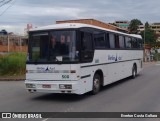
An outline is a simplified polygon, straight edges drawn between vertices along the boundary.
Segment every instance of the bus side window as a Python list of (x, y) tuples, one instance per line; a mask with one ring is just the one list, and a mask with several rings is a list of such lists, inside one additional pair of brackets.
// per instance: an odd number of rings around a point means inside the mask
[(138, 49), (142, 49), (143, 47), (143, 43), (142, 39), (137, 39), (137, 47)]
[(115, 38), (114, 34), (110, 33), (109, 34), (109, 38), (110, 48), (115, 48)]
[(104, 33), (100, 33), (98, 34), (94, 34), (94, 37), (95, 49), (102, 49), (106, 48), (105, 34)]
[(94, 52), (93, 49), (93, 38), (91, 33), (86, 32), (82, 32), (81, 37), (82, 47), (82, 51), (81, 58), (83, 62), (89, 62), (93, 60), (93, 56)]
[(125, 43), (124, 36), (119, 36), (119, 44), (120, 48), (125, 48)]
[(130, 49), (131, 47), (131, 38), (127, 37), (125, 37), (125, 44), (127, 49)]
[(83, 31), (82, 36), (82, 50), (85, 50), (83, 51), (88, 50), (93, 50), (92, 36), (92, 34), (88, 33), (84, 33)]
[(137, 40), (136, 38), (132, 38), (132, 48), (137, 48), (138, 45)]

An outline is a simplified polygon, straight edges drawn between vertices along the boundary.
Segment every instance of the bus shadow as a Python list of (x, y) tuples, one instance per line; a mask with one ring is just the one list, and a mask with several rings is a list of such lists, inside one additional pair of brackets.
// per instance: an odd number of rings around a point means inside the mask
[(64, 102), (73, 102), (80, 101), (88, 97), (88, 93), (87, 93), (83, 95), (69, 94), (44, 94), (40, 96), (32, 98), (32, 100), (43, 101), (49, 101)]
[[(130, 77), (128, 77), (123, 79), (122, 79), (107, 85), (101, 88), (101, 92), (102, 92), (115, 87), (123, 84), (131, 81), (133, 81), (135, 80)], [(135, 79), (141, 77), (143, 75), (139, 74), (138, 74)]]

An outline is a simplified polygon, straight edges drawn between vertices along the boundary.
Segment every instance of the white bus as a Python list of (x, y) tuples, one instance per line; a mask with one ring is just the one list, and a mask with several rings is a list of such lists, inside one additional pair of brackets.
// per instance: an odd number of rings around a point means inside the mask
[(142, 39), (140, 35), (133, 35), (111, 30), (102, 28), (95, 26), (85, 24), (71, 23), (66, 23), (64, 24), (59, 24), (48, 26), (32, 29), (29, 33), (29, 38), (28, 57), (26, 65), (26, 82), (25, 80), (26, 89), (30, 92), (42, 92), (53, 93), (78, 94), (80, 95), (90, 91), (94, 94), (98, 93), (100, 91), (100, 87), (107, 85), (127, 77), (131, 76), (134, 78), (141, 71), (143, 58)]

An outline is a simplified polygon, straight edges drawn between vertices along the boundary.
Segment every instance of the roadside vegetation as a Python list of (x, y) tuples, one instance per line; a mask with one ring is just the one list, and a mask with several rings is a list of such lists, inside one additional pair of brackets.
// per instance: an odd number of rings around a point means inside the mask
[(155, 53), (153, 57), (155, 58), (152, 58), (156, 61), (160, 61), (160, 53)]
[(0, 55), (0, 76), (6, 76), (4, 75), (13, 76), (11, 75), (15, 76), (20, 75), (24, 75), (26, 70), (25, 67), (26, 69), (26, 62), (25, 64), (26, 60), (26, 54), (24, 53), (20, 53), (20, 52), (18, 53), (13, 53), (5, 55)]

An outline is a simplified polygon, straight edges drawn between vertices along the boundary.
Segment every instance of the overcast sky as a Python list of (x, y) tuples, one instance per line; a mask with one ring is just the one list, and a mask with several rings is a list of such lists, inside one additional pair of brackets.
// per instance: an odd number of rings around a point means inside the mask
[(76, 19), (91, 18), (99, 20), (105, 22), (110, 23), (108, 22), (113, 22), (116, 20), (130, 20), (135, 18), (140, 19), (143, 23), (147, 21), (150, 23), (156, 22), (160, 22), (160, 0), (11, 0), (13, 1), (8, 4), (1, 7), (0, 8), (0, 30), (5, 29), (10, 32), (11, 30), (15, 33), (23, 33), (25, 27), (26, 27), (27, 23), (32, 23), (34, 27), (36, 27), (46, 25), (53, 24), (58, 20)]

